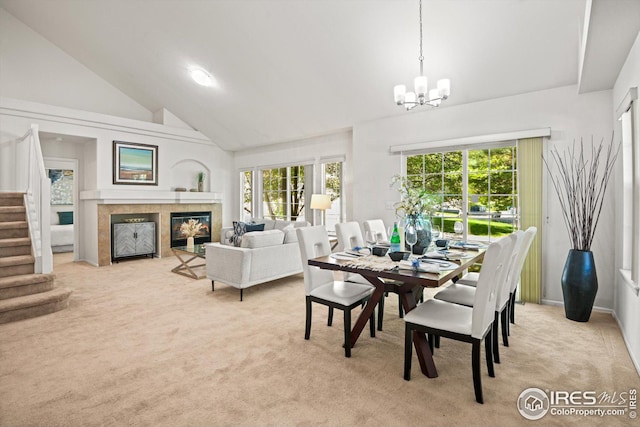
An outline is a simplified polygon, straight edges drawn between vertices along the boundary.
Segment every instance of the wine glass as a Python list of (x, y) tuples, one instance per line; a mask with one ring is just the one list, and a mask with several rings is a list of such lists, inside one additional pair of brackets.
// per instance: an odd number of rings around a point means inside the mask
[(432, 241), (434, 244), (435, 246), (435, 242), (439, 239), (441, 231), (440, 232), (440, 227), (436, 225), (432, 225), (431, 228), (431, 233)]
[(462, 241), (462, 237), (463, 231), (464, 230), (463, 223), (459, 221), (458, 221), (454, 223), (454, 231), (459, 238), (457, 238), (457, 240)]
[(414, 254), (413, 253), (413, 247), (417, 242), (418, 238), (417, 231), (416, 227), (413, 225), (408, 225), (405, 231), (405, 237), (406, 243), (410, 245), (410, 255)]

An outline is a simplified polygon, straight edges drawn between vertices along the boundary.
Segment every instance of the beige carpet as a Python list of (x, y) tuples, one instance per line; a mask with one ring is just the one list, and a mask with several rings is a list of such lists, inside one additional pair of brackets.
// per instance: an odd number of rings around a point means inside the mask
[(304, 341), (304, 301), (302, 275), (247, 289), (244, 302), (239, 302), (238, 290), (219, 284), (212, 294), (209, 280), (194, 280), (169, 272), (176, 262), (173, 258), (133, 260), (102, 268), (72, 262), (70, 254), (55, 255), (56, 284), (74, 289), (69, 309), (38, 318), (0, 325), (0, 426), (124, 426), (303, 425), (439, 426), (500, 425), (639, 425), (627, 417), (546, 416), (537, 422), (524, 420), (515, 406), (519, 393), (530, 387), (552, 390), (592, 390), (619, 394), (640, 386), (640, 380), (630, 360), (615, 321), (608, 314), (594, 313), (589, 323), (577, 323), (565, 319), (561, 307), (518, 305), (509, 348), (501, 347), (502, 364), (496, 366), (496, 378), (489, 378), (483, 365), (484, 405), (475, 403), (471, 375), (469, 345), (444, 339), (435, 356), (440, 378), (429, 379), (421, 375), (415, 356), (411, 382), (403, 381), (403, 321), (397, 317), (397, 298), (387, 298), (385, 329), (373, 339), (363, 333), (350, 359), (343, 358), (341, 316), (337, 314), (333, 328), (326, 327), (326, 309), (315, 304), (311, 341)]

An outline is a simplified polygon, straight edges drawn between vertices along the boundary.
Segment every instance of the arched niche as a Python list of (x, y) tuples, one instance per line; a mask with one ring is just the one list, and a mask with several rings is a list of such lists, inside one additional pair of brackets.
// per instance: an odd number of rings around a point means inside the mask
[(186, 159), (177, 162), (170, 167), (170, 183), (171, 191), (181, 187), (188, 189), (186, 190), (197, 189), (197, 180), (199, 172), (205, 172), (203, 191), (206, 192), (210, 191), (210, 187), (209, 183), (211, 173), (208, 167), (200, 161), (192, 159)]

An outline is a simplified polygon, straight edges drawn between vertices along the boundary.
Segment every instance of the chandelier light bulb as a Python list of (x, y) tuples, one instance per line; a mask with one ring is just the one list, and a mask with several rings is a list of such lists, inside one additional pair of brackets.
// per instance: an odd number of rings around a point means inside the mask
[(426, 95), (427, 91), (427, 77), (425, 76), (417, 76), (414, 81), (415, 93), (416, 93), (418, 97), (423, 97)]
[(450, 94), (450, 80), (448, 79), (439, 79), (437, 83), (438, 92), (440, 97), (444, 99), (447, 99)]
[(403, 105), (405, 99), (406, 87), (405, 85), (396, 85), (394, 88), (394, 99), (397, 105)]

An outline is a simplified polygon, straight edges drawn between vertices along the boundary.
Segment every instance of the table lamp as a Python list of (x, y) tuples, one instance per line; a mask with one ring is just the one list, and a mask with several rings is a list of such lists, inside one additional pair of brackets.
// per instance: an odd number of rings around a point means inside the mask
[(324, 224), (324, 214), (327, 209), (331, 208), (331, 200), (330, 195), (320, 194), (312, 194), (310, 204), (310, 208), (316, 210), (322, 210), (322, 224)]

